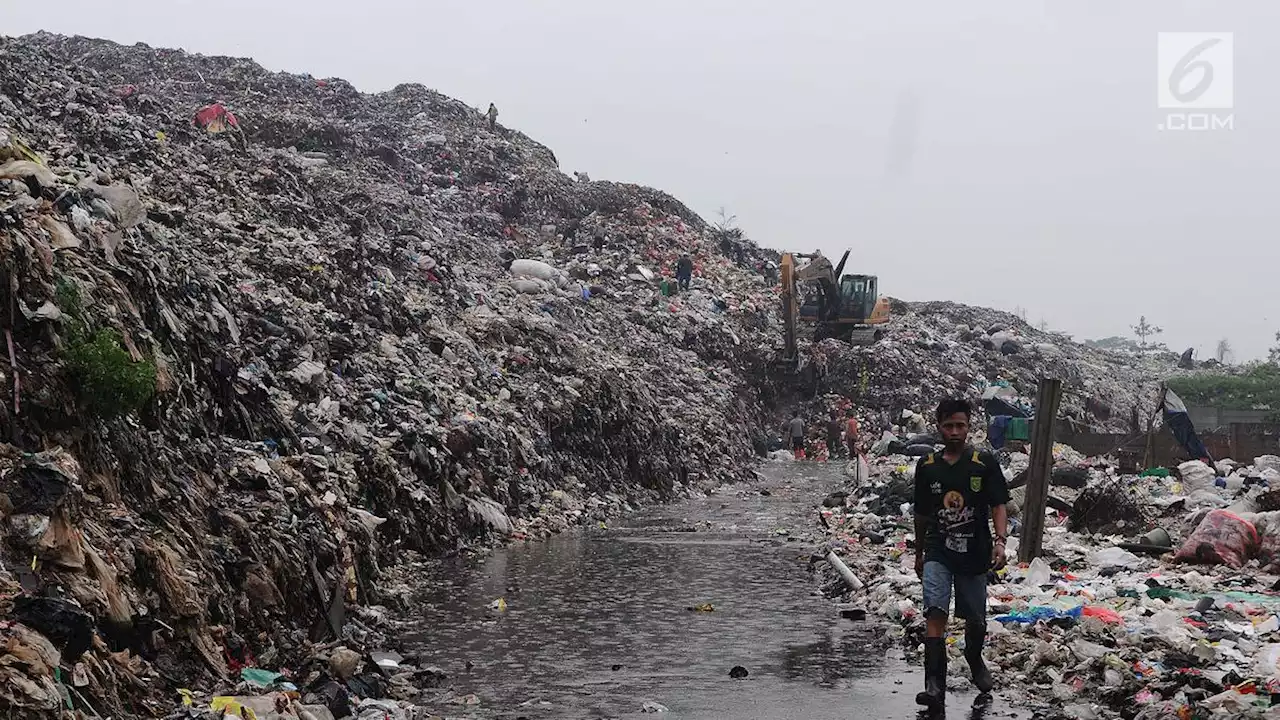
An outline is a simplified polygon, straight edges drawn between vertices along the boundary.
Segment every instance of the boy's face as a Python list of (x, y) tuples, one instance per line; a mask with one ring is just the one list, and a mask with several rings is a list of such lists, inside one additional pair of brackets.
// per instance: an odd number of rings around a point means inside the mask
[(968, 416), (964, 413), (955, 413), (939, 421), (938, 425), (941, 436), (947, 449), (960, 449), (965, 446), (970, 429)]

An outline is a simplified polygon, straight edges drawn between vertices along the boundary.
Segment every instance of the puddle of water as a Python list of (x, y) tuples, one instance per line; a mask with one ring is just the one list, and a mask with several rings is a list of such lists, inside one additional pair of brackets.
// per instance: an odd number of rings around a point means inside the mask
[[(917, 669), (905, 665), (882, 626), (839, 620), (831, 603), (817, 595), (807, 566), (811, 544), (777, 536), (776, 530), (808, 531), (814, 504), (838, 478), (801, 482), (782, 476), (766, 482), (772, 494), (713, 497), (653, 511), (622, 523), (618, 530), (568, 535), (543, 543), (505, 548), (476, 563), (439, 563), (419, 599), (421, 609), (409, 645), (425, 663), (445, 668), (459, 694), (476, 693), (484, 702), (474, 717), (571, 719), (653, 717), (639, 712), (647, 701), (668, 707), (667, 720), (726, 718), (915, 718), (914, 694), (921, 682)], [(671, 532), (672, 528), (708, 522), (713, 532)], [(486, 607), (498, 597), (506, 598), (508, 612), (493, 615)], [(730, 679), (730, 668), (741, 665), (751, 673), (747, 678)], [(693, 612), (690, 607), (711, 602), (715, 612)]]

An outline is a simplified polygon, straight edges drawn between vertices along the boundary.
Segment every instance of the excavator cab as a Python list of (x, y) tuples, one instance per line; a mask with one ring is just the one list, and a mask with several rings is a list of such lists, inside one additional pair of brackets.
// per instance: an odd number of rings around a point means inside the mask
[(841, 319), (857, 322), (862, 322), (871, 317), (874, 311), (878, 298), (878, 277), (869, 275), (844, 275), (840, 281), (841, 310), (840, 315)]

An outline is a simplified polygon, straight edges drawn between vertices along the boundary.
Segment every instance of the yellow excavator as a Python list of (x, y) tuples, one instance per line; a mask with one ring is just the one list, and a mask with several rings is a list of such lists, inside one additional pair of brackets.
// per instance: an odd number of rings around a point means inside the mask
[[(842, 274), (850, 253), (847, 249), (837, 265), (833, 267), (829, 259), (821, 254), (783, 253), (780, 263), (780, 273), (784, 337), (783, 362), (794, 364), (798, 358), (797, 335), (799, 323), (815, 324), (814, 339), (839, 338), (854, 344), (869, 344), (879, 339), (882, 333), (879, 327), (890, 320), (890, 302), (878, 295), (878, 277), (873, 275)], [(797, 258), (808, 260), (804, 265), (797, 265)]]

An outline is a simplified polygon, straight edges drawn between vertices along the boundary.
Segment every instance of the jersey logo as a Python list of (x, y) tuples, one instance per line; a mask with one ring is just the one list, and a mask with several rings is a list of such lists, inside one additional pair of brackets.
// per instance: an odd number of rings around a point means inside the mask
[(972, 457), (972, 461), (981, 467), (985, 467), (985, 465), (980, 459), (979, 455), (979, 451), (974, 450)]
[(970, 476), (970, 487), (973, 492), (977, 493), (981, 492), (983, 483), (983, 478), (980, 476)]
[(943, 506), (948, 510), (954, 510), (958, 511), (963, 509), (965, 505), (962, 493), (952, 490), (945, 495), (943, 502)]

